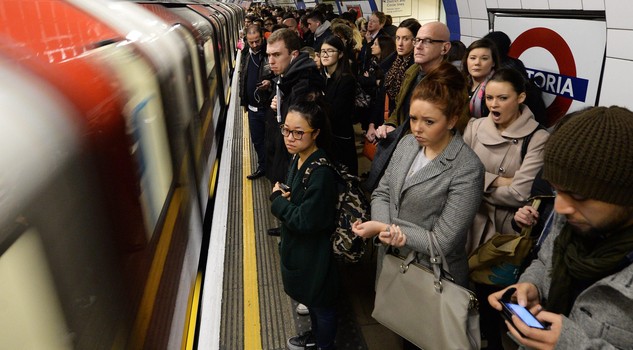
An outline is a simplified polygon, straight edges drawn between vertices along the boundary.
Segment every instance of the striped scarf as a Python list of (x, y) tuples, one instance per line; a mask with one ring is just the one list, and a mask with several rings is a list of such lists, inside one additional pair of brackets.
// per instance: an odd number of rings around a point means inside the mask
[(494, 74), (494, 70), (492, 70), (485, 79), (484, 81), (479, 84), (473, 93), (469, 105), (470, 113), (472, 117), (478, 118), (485, 117), (482, 112), (482, 103), (485, 103), (484, 94), (485, 96), (485, 88), (490, 78)]

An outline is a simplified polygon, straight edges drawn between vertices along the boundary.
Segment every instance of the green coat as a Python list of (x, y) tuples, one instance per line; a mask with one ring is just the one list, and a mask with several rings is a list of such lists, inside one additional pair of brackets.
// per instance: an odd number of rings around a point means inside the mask
[(418, 64), (413, 64), (405, 71), (405, 75), (402, 82), (401, 87), (396, 97), (396, 106), (394, 110), (386, 123), (394, 126), (395, 127), (399, 126), (406, 118), (408, 115), (409, 111), (402, 111), (402, 108), (404, 100), (407, 96), (410, 90), (411, 90), (415, 87), (411, 85), (416, 81), (416, 78), (421, 69)]
[(325, 156), (325, 152), (319, 149), (308, 158), (301, 168), (297, 170), (298, 156), (291, 163), (288, 175), (288, 184), (291, 189), (290, 201), (278, 194), (272, 194), (271, 212), (282, 222), (280, 250), (282, 279), (286, 293), (295, 300), (310, 307), (335, 306), (340, 286), (338, 273), (332, 249), (331, 236), (335, 228), (336, 207), (338, 198), (337, 179), (333, 170), (326, 166), (318, 167), (310, 174), (306, 189), (301, 182), (306, 169), (311, 162)]

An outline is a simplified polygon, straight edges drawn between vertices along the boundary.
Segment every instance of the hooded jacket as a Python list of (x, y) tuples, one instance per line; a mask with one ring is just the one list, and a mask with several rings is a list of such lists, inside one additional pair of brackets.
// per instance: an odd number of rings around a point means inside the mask
[(278, 106), (281, 112), (281, 123), (284, 122), (289, 107), (303, 98), (310, 93), (314, 93), (322, 95), (324, 90), (325, 84), (324, 79), (319, 72), (314, 61), (310, 58), (308, 54), (302, 52), (291, 62), (287, 70), (282, 76), (278, 76), (275, 81), (279, 88), (282, 95), (281, 104), (278, 100)]

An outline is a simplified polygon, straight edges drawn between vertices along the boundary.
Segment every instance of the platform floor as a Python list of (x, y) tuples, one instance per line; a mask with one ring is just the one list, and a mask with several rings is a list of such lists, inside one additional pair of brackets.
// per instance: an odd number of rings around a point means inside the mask
[[(286, 339), (308, 329), (310, 325), (309, 317), (297, 315), (294, 310), (297, 304), (284, 293), (280, 273), (278, 248), (279, 238), (266, 235), (267, 229), (278, 225), (270, 210), (268, 196), (272, 187), (265, 177), (253, 181), (245, 180), (245, 176), (255, 170), (256, 156), (249, 139), (244, 132), (248, 129), (241, 109), (236, 109), (233, 150), (223, 150), (233, 152), (230, 196), (228, 205), (228, 216), (222, 297), (220, 341), (220, 349), (235, 350), (260, 348), (273, 350), (286, 349)], [(390, 349), (401, 349), (401, 341), (399, 337), (375, 321), (371, 316), (374, 298), (375, 252), (370, 251), (365, 260), (356, 264), (339, 264), (344, 286), (344, 292), (339, 305), (339, 326), (336, 344), (339, 350)], [(253, 254), (247, 250), (252, 239), (254, 245), (256, 260), (256, 278), (255, 287), (244, 277), (252, 273), (251, 261), (244, 259), (244, 254)], [(252, 233), (244, 231), (244, 213), (253, 217)], [(360, 156), (360, 173), (368, 170), (368, 164), (366, 158)], [(253, 311), (254, 301), (247, 301), (254, 288), (259, 306)], [(244, 195), (250, 189), (243, 186), (251, 186), (252, 203), (245, 203)], [(258, 315), (258, 320), (252, 321), (253, 314)], [(245, 150), (249, 153), (244, 158)]]

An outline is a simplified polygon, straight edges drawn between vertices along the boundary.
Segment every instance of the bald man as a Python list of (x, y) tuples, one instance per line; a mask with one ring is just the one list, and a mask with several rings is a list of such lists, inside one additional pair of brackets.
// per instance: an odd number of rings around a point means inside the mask
[[(448, 27), (440, 22), (431, 22), (421, 26), (414, 40), (414, 64), (406, 71), (398, 94), (396, 98), (396, 107), (387, 122), (376, 129), (375, 135), (367, 135), (370, 140), (372, 136), (378, 141), (387, 137), (387, 133), (392, 133), (401, 124), (407, 120), (410, 106), (410, 98), (413, 90), (428, 72), (439, 66), (445, 59), (450, 47), (450, 33)], [(399, 139), (408, 132), (408, 128), (397, 129), (397, 134), (393, 133), (390, 138), (391, 142), (381, 142), (372, 164), (370, 172), (363, 186), (370, 192), (375, 189), (387, 166)], [(457, 125), (457, 129), (463, 129), (466, 125)]]
[(301, 34), (298, 29), (298, 24), (295, 18), (287, 18), (283, 20), (282, 24), (296, 33), (301, 37)]
[(444, 23), (438, 22), (431, 22), (421, 26), (414, 40), (414, 62), (416, 63), (407, 69), (399, 92), (396, 98), (396, 106), (388, 121), (377, 129), (376, 134), (376, 138), (385, 138), (387, 134), (392, 131), (399, 125), (406, 120), (409, 109), (409, 102), (412, 91), (428, 72), (440, 65), (445, 59), (450, 47), (450, 33), (448, 28)]

